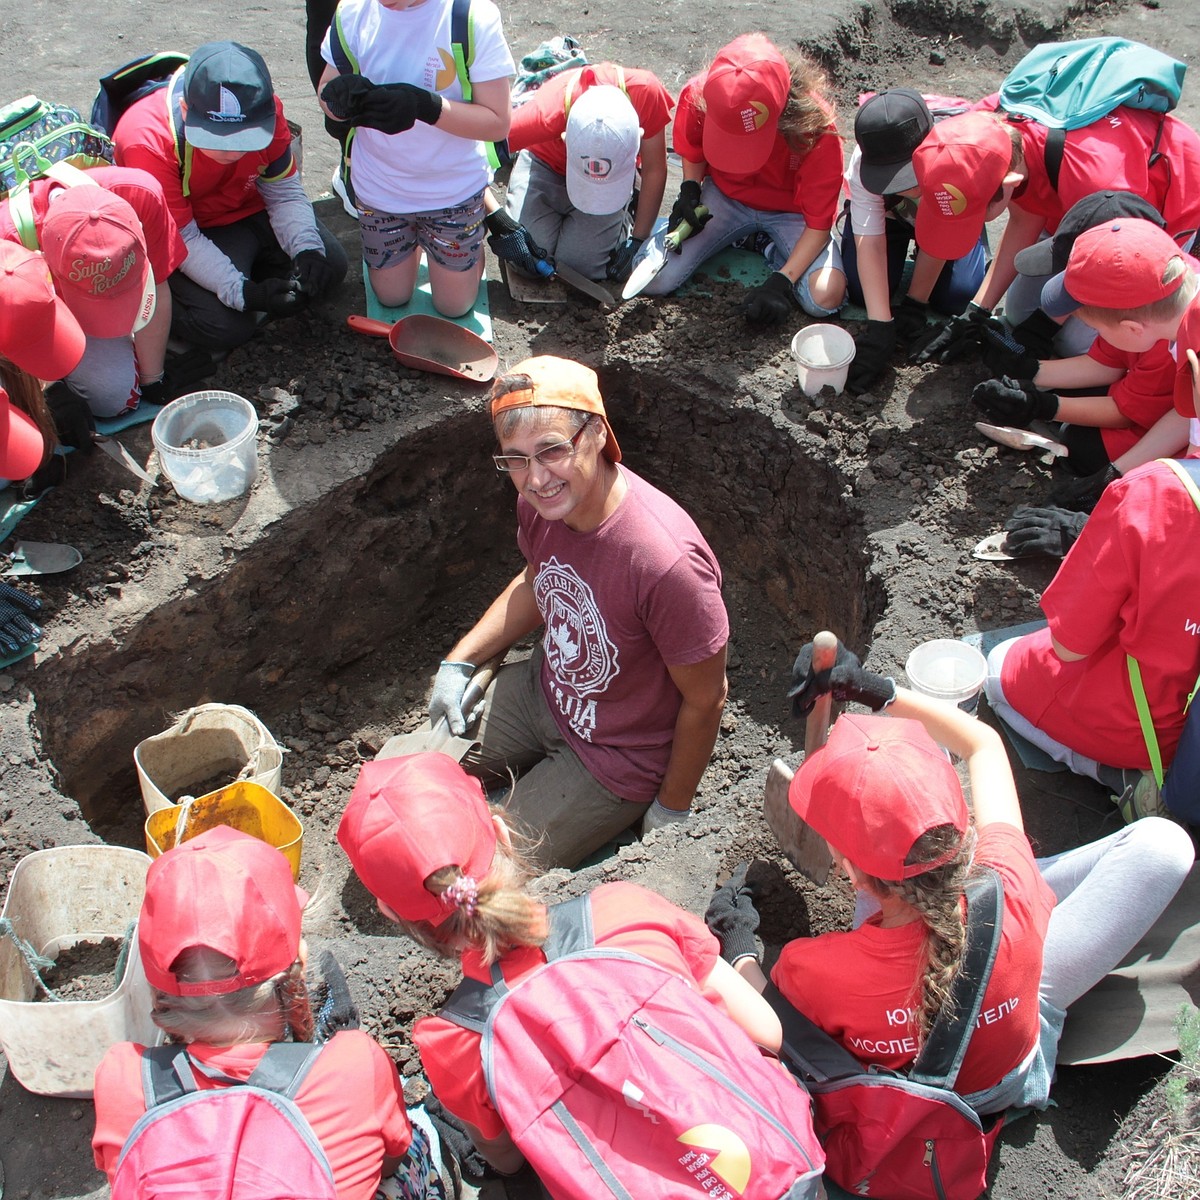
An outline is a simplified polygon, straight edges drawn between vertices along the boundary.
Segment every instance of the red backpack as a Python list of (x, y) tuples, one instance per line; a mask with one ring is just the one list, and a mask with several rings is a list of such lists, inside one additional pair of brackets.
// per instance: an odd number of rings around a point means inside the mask
[(952, 987), (950, 998), (933, 1026), (920, 1055), (905, 1075), (862, 1063), (785, 1000), (772, 984), (763, 993), (779, 1016), (784, 1030), (783, 1057), (813, 1095), (816, 1129), (826, 1154), (826, 1175), (852, 1195), (894, 1200), (975, 1200), (986, 1190), (988, 1162), (1003, 1123), (1003, 1113), (982, 1118), (952, 1089), (965, 1056), (1000, 942), (1003, 904), (1002, 884), (995, 871), (986, 867), (967, 883), (967, 941), (964, 961)]
[[(337, 1200), (332, 1173), (324, 1151), (293, 1099), (321, 1049), (318, 1043), (280, 1043), (271, 1045), (246, 1082), (211, 1073), (177, 1045), (144, 1050), (141, 1072), (147, 1110), (132, 1128), (119, 1157), (112, 1185), (112, 1200), (154, 1200), (166, 1196), (187, 1196), (191, 1200)], [(208, 1090), (197, 1088), (194, 1069), (230, 1085)]]
[(628, 1200), (735, 1200), (809, 1200), (817, 1195), (824, 1156), (812, 1130), (810, 1098), (727, 1017), (671, 972), (639, 955), (595, 947), (588, 896), (552, 907), (550, 936), (544, 948), (548, 962), (510, 987), (494, 965), (491, 985), (465, 979), (440, 1012), (445, 1019), (482, 1034), (481, 1051), (488, 1094), (508, 1131), (555, 1200), (607, 1196)]

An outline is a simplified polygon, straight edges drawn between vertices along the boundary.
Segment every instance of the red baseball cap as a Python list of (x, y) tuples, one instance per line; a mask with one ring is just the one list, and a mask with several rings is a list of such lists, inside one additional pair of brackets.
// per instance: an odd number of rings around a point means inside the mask
[(739, 36), (719, 52), (703, 78), (702, 91), (705, 108), (702, 138), (702, 148), (707, 162), (719, 170), (738, 175), (752, 174), (766, 164), (773, 148), (779, 120), (786, 104), (791, 84), (790, 70), (782, 53), (761, 32)]
[[(309, 896), (294, 884), (289, 863), (277, 849), (250, 835), (221, 824), (165, 852), (150, 865), (138, 927), (138, 938), (144, 969), (151, 986), (169, 994), (182, 996), (223, 994), (262, 983), (290, 967), (298, 957), (301, 932), (301, 911)], [(233, 975), (219, 980), (184, 981), (171, 968), (182, 951), (205, 946), (232, 959), (236, 968)]]
[(85, 336), (76, 319), (56, 293), (47, 263), (42, 254), (33, 252), (16, 243), (0, 241), (0, 353), (22, 370), (42, 380), (54, 381), (65, 378), (78, 364), (85, 350)]
[(157, 296), (149, 261), (143, 228), (133, 208), (123, 199), (96, 185), (82, 185), (54, 192), (41, 231), (42, 248), (60, 294), (87, 335), (105, 339), (128, 336), (144, 327), (153, 315)]
[(906, 866), (905, 861), (917, 840), (936, 826), (951, 825), (964, 837), (969, 823), (968, 810), (959, 779), (947, 757), (918, 721), (867, 715), (841, 715), (835, 723), (825, 746), (807, 756), (789, 784), (789, 801), (796, 814), (857, 867), (880, 880), (897, 881), (919, 875), (950, 860), (957, 851), (951, 851), (937, 861)]
[(1131, 217), (1111, 220), (1081, 233), (1072, 246), (1065, 270), (1048, 281), (1042, 289), (1041, 306), (1052, 317), (1062, 317), (1085, 305), (1106, 308), (1135, 309), (1170, 296), (1182, 285), (1186, 272), (1167, 283), (1163, 283), (1164, 272), (1172, 259), (1183, 256), (1183, 252), (1170, 234), (1151, 220)]
[(986, 210), (999, 188), (1012, 162), (1012, 144), (1006, 128), (992, 113), (968, 112), (937, 123), (913, 153), (912, 164), (921, 191), (914, 234), (920, 248), (939, 259), (956, 260), (967, 254), (978, 242), (985, 222)]
[(366, 762), (362, 767), (336, 835), (361, 882), (402, 919), (440, 925), (456, 910), (425, 888), (424, 881), (437, 870), (454, 865), (478, 882), (489, 873), (496, 845), (496, 834), (481, 782), (466, 773), (456, 760), (437, 751)]
[(46, 449), (44, 437), (38, 427), (29, 416), (12, 405), (6, 391), (0, 386), (0, 477), (11, 480), (23, 480), (33, 474), (41, 464)]

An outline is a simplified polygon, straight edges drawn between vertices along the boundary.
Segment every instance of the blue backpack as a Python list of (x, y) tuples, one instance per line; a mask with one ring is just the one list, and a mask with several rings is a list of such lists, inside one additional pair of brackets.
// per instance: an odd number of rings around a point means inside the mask
[[(1090, 125), (1122, 105), (1165, 114), (1177, 106), (1188, 66), (1151, 47), (1119, 37), (1098, 37), (1065, 42), (1043, 43), (1034, 47), (1004, 79), (999, 94), (999, 109), (1012, 116), (1034, 120), (1051, 130), (1046, 143), (1046, 166), (1051, 185), (1057, 190), (1067, 131)], [(1159, 158), (1158, 145), (1162, 130), (1161, 123), (1148, 161), (1152, 167)]]

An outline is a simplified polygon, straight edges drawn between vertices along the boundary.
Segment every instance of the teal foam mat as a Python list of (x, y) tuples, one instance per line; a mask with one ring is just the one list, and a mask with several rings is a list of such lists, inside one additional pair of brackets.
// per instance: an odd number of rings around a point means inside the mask
[(434, 308), (427, 265), (423, 259), (418, 272), (417, 286), (412, 298), (406, 306), (390, 307), (383, 305), (374, 292), (365, 262), (362, 269), (368, 317), (394, 324), (405, 317), (417, 314), (424, 314), (449, 320), (477, 334), (490, 343), (494, 340), (490, 313), (486, 277), (481, 280), (474, 308), (461, 318), (454, 319), (445, 317)]

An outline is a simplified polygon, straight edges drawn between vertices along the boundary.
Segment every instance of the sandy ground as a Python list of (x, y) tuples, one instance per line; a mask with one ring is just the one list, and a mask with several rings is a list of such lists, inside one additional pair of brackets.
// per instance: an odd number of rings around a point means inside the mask
[[(261, 414), (260, 480), (249, 499), (203, 510), (139, 483), (99, 455), (71, 465), (71, 478), (25, 521), (21, 536), (76, 543), (87, 560), (77, 571), (33, 588), (46, 601), (46, 637), (36, 658), (0, 674), (0, 866), (6, 873), (31, 848), (97, 839), (140, 845), (141, 812), (130, 751), (177, 711), (210, 698), (251, 706), (285, 747), (284, 795), (306, 822), (303, 881), (313, 895), (305, 932), (340, 955), (368, 1025), (411, 1077), (419, 1067), (406, 1035), (414, 1017), (437, 1004), (453, 980), (449, 967), (391, 937), (335, 847), (331, 833), (358, 766), (391, 732), (417, 724), (435, 661), (515, 568), (510, 489), (484, 469), (488, 440), (477, 391), (396, 367), (384, 345), (348, 334), (341, 317), (362, 307), (361, 289), (351, 286), (327, 309), (272, 328), (227, 361), (215, 383), (253, 399)], [(701, 912), (715, 877), (748, 856), (775, 864), (762, 930), (769, 955), (791, 935), (833, 927), (847, 916), (847, 893), (806, 883), (783, 862), (760, 816), (762, 779), (773, 754), (796, 761), (803, 733), (787, 719), (782, 693), (793, 651), (819, 626), (835, 628), (880, 670), (899, 671), (910, 647), (923, 640), (1032, 619), (1051, 565), (975, 563), (969, 550), (1013, 505), (1045, 494), (1049, 465), (979, 441), (964, 402), (978, 370), (897, 368), (873, 394), (815, 405), (800, 393), (787, 349), (792, 329), (749, 337), (735, 311), (741, 288), (720, 279), (685, 299), (635, 302), (605, 316), (586, 302), (522, 308), (491, 286), (496, 345), (503, 362), (534, 352), (572, 355), (597, 366), (629, 462), (694, 512), (723, 563), (732, 623), (731, 702), (690, 828), (622, 847), (581, 872), (552, 872), (541, 884), (547, 897), (573, 895), (607, 878), (634, 878)], [(970, 96), (986, 94), (1029, 43), (1058, 34), (1077, 6), (935, 3), (680, 4), (573, 7), (520, 0), (503, 6), (509, 40), (518, 55), (560, 31), (578, 36), (590, 56), (654, 68), (673, 91), (732, 35), (756, 27), (815, 52), (835, 75), (844, 114), (862, 87), (906, 84)], [(0, 75), (12, 97), (29, 91), (87, 107), (99, 74), (138, 53), (232, 35), (264, 52), (290, 115), (305, 125), (306, 186), (314, 199), (326, 193), (334, 146), (323, 134), (303, 66), (303, 16), (297, 3), (75, 4), (69, 12), (32, 0), (0, 12)], [(1142, 1062), (1061, 1072), (1054, 1109), (1004, 1132), (989, 1194), (1010, 1199), (1112, 1195), (1123, 1148), (1114, 1133), (1164, 1067)], [(8, 1077), (0, 1081), (0, 1152), (11, 1197), (65, 1197), (103, 1194), (89, 1151), (91, 1104), (33, 1096)], [(1079, 780), (1018, 772), (1031, 835), (1046, 854), (1114, 828), (1100, 790)], [(1190, 60), (1198, 42), (1185, 0), (1125, 7), (1085, 5), (1084, 29), (1138, 36)], [(353, 252), (357, 229), (331, 200), (319, 209)], [(145, 427), (122, 437), (143, 462), (152, 451)], [(1198, 117), (1195, 83), (1182, 111)]]

